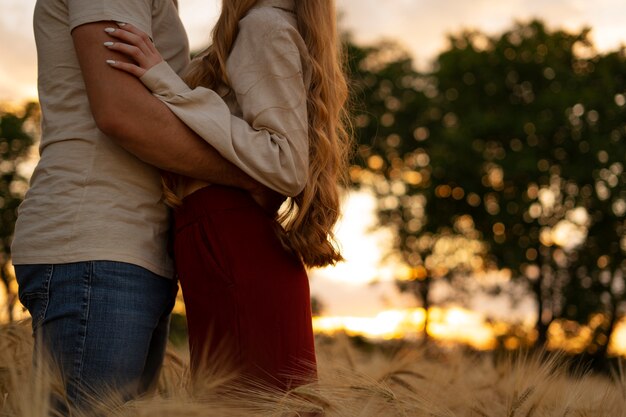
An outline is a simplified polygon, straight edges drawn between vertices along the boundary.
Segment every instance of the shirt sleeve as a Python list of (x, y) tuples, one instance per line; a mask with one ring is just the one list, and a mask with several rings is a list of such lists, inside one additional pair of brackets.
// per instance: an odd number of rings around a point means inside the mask
[(299, 35), (286, 29), (271, 30), (264, 34), (240, 32), (228, 60), (228, 75), (231, 87), (241, 111), (241, 117), (233, 115), (225, 101), (214, 91), (201, 87), (189, 89), (168, 65), (163, 62), (147, 71), (140, 80), (159, 98), (187, 125), (216, 149), (223, 156), (259, 182), (276, 191), (291, 197), (298, 195), (305, 187), (308, 175), (308, 127), (306, 93), (302, 68), (302, 59), (294, 37)]
[(132, 24), (152, 37), (152, 0), (67, 0), (68, 12), (70, 31), (81, 25), (101, 21), (107, 21), (126, 22)]

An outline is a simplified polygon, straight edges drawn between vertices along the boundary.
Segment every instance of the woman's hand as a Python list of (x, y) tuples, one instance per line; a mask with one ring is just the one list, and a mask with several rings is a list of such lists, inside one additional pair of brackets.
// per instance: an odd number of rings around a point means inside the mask
[(147, 34), (128, 23), (117, 23), (118, 28), (110, 27), (106, 28), (105, 32), (118, 41), (113, 41), (105, 42), (103, 46), (126, 55), (136, 63), (134, 64), (113, 60), (105, 61), (112, 67), (129, 73), (139, 78), (144, 75), (146, 71), (163, 61), (162, 57)]

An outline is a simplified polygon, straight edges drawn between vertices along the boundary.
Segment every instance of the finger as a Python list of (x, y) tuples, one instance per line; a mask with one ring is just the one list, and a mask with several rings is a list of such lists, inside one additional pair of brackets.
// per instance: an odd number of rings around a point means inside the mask
[(107, 60), (106, 63), (112, 67), (126, 72), (138, 78), (144, 75), (146, 71), (140, 67), (136, 65), (132, 64), (114, 60)]
[(141, 67), (145, 66), (146, 62), (144, 62), (146, 57), (142, 50), (135, 46), (119, 42), (105, 42), (104, 44), (108, 49), (120, 52), (130, 57), (136, 61)]
[(133, 25), (129, 23), (121, 22), (116, 22), (117, 26), (124, 30), (132, 33), (143, 39), (150, 39), (150, 37), (143, 31), (139, 29)]
[(152, 44), (148, 37), (146, 42), (146, 39), (140, 36), (130, 32), (124, 29), (108, 27), (104, 29), (107, 34), (126, 43), (137, 47), (141, 49), (145, 53), (149, 53), (151, 50), (148, 44)]
[(143, 40), (147, 46), (154, 48), (154, 43), (151, 37), (145, 32), (131, 24), (122, 22), (117, 22), (117, 24), (120, 28), (133, 34), (137, 36)]
[(149, 35), (140, 29), (129, 23), (121, 22), (116, 22), (119, 27), (142, 38), (152, 50), (156, 52), (156, 48), (152, 39)]

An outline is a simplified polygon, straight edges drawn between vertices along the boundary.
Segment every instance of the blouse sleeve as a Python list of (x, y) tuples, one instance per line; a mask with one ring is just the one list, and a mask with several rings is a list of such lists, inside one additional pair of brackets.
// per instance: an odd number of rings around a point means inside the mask
[(141, 81), (187, 125), (216, 149), (223, 156), (259, 182), (280, 193), (292, 197), (298, 195), (305, 187), (308, 174), (308, 125), (306, 96), (301, 57), (297, 43), (297, 30), (275, 29), (262, 34), (240, 31), (227, 62), (227, 74), (241, 112), (241, 117), (233, 115), (224, 100), (213, 90), (201, 87), (190, 89), (166, 63), (162, 62), (145, 73)]

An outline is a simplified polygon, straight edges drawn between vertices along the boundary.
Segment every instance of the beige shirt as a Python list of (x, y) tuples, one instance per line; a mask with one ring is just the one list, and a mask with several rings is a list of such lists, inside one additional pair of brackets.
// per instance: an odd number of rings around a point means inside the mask
[(34, 27), (38, 56), (38, 86), (43, 118), (40, 151), (41, 158), (31, 179), (31, 186), (19, 211), (12, 251), (13, 264), (65, 263), (92, 260), (106, 260), (126, 262), (138, 265), (162, 276), (173, 276), (173, 267), (166, 249), (169, 219), (168, 210), (162, 202), (159, 172), (124, 150), (99, 131), (91, 114), (86, 91), (71, 35), (71, 30), (82, 24), (99, 21), (123, 21), (132, 23), (152, 36), (158, 49), (175, 71), (181, 71), (187, 66), (189, 54), (187, 38), (173, 0), (38, 0), (35, 8)]
[(298, 31), (292, 0), (261, 0), (239, 23), (239, 31), (227, 61), (227, 75), (232, 88), (221, 88), (216, 91), (201, 87), (191, 90), (165, 62), (150, 69), (140, 80), (187, 125), (214, 147), (226, 158), (262, 184), (287, 196), (297, 196), (306, 185), (308, 173), (308, 151), (307, 89), (310, 77), (309, 56), (304, 42)]

